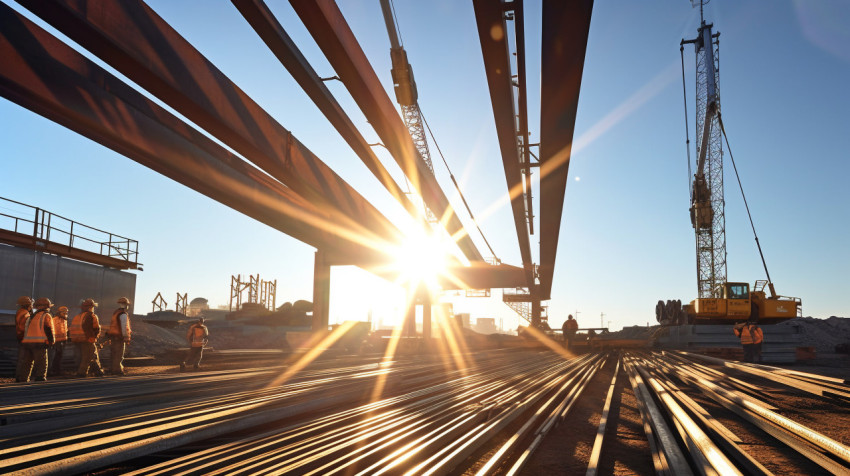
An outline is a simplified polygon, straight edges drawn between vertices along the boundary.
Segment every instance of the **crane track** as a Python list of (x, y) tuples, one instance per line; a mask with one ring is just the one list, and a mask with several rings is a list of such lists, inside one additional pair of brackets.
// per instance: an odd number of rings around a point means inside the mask
[[(0, 426), (0, 470), (40, 474), (98, 471), (140, 474), (336, 474), (536, 474), (551, 470), (552, 446), (566, 447), (558, 439), (575, 432), (588, 454), (560, 454), (593, 474), (615, 472), (623, 465), (635, 474), (769, 474), (779, 471), (844, 474), (850, 471), (850, 451), (840, 436), (830, 436), (823, 426), (813, 429), (785, 398), (804, 398), (821, 406), (846, 425), (850, 418), (842, 393), (850, 390), (846, 381), (762, 366), (714, 361), (686, 353), (649, 352), (590, 354), (570, 359), (550, 352), (514, 351), (464, 357), (467, 361), (417, 360), (307, 369), (278, 386), (263, 386), (284, 369), (258, 369), (240, 372), (215, 372), (114, 382), (103, 380), (34, 386), (5, 386), (3, 394), (19, 398), (38, 390), (29, 403), (5, 404), (0, 411), (7, 424)], [(648, 454), (624, 453), (618, 440), (627, 410), (619, 407), (626, 398), (635, 400), (636, 427), (642, 429)], [(588, 420), (587, 407), (597, 416)]]

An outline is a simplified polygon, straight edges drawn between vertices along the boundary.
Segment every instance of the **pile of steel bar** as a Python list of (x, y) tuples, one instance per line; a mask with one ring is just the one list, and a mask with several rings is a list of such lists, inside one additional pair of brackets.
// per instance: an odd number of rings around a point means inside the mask
[(568, 361), (556, 356), (535, 353), (512, 359), (512, 364), (469, 370), (446, 382), (342, 411), (306, 422), (301, 422), (197, 452), (139, 471), (133, 474), (161, 474), (177, 472), (216, 474), (258, 474), (279, 473), (318, 474), (340, 473), (353, 474), (444, 474), (454, 469), (480, 448), (491, 445), (494, 437), (522, 415), (533, 413), (478, 473), (485, 475), (494, 464), (503, 462), (503, 455), (528, 454), (530, 445), (516, 445), (527, 440), (524, 436), (539, 434), (542, 428), (565, 415), (587, 381), (603, 363), (599, 355)]
[[(595, 435), (582, 435), (592, 448), (587, 467), (588, 476), (603, 470), (617, 441), (609, 441), (620, 416), (614, 404), (620, 371), (630, 381), (657, 474), (770, 474), (769, 463), (756, 459), (740, 431), (755, 432), (779, 452), (798, 455), (799, 470), (846, 474), (850, 471), (850, 447), (797, 421), (770, 403), (776, 384), (793, 386), (793, 392), (841, 409), (846, 401), (835, 396), (850, 390), (844, 380), (764, 366), (723, 361), (681, 352), (592, 353), (572, 358), (542, 350), (503, 350), (476, 354), (433, 355), (404, 360), (364, 359), (356, 362), (327, 359), (295, 372), (290, 367), (80, 380), (3, 386), (0, 408), (0, 472), (63, 474), (105, 470), (136, 474), (473, 474), (515, 474), (535, 468), (536, 452), (558, 424), (575, 425), (587, 410), (601, 415)], [(721, 408), (728, 409), (724, 422), (714, 414)], [(579, 414), (570, 414), (580, 399), (584, 399)]]
[(366, 473), (394, 472), (442, 473), (460, 464), (479, 449), (495, 444), (492, 438), (506, 430), (515, 433), (481, 474), (506, 457), (525, 458), (553, 424), (564, 417), (603, 360), (599, 354), (571, 360), (549, 352), (495, 352), (472, 357), (463, 365), (437, 358), (403, 362), (376, 362), (339, 368), (308, 368), (279, 385), (268, 385), (285, 372), (284, 368), (179, 374), (118, 379), (70, 380), (3, 387), (0, 472), (75, 473), (113, 466), (133, 459), (242, 431), (242, 438), (226, 438), (227, 443), (174, 459), (139, 472), (249, 473), (272, 472), (324, 473), (355, 467)]
[[(771, 474), (757, 460), (739, 447), (740, 439), (711, 415), (709, 411), (689, 397), (678, 385), (683, 385), (702, 394), (832, 474), (848, 474), (850, 470), (850, 447), (778, 413), (774, 407), (764, 400), (766, 395), (759, 386), (735, 378), (698, 362), (707, 358), (689, 353), (634, 353), (624, 356), (624, 363), (637, 398), (652, 452), (656, 473), (664, 474)], [(823, 392), (813, 392), (811, 388), (803, 388), (787, 380), (792, 378), (810, 382), (816, 382), (839, 391), (836, 387), (843, 387), (843, 391), (850, 391), (850, 386), (838, 379), (831, 379), (800, 372), (792, 372), (761, 366), (733, 363), (713, 358), (711, 362), (742, 370), (824, 397), (831, 397)]]

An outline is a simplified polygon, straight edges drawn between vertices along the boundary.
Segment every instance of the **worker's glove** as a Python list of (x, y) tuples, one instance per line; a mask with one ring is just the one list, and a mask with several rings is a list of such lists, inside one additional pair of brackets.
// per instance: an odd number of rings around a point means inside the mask
[(125, 338), (124, 341), (125, 344), (129, 345), (131, 341), (130, 340), (129, 338)]

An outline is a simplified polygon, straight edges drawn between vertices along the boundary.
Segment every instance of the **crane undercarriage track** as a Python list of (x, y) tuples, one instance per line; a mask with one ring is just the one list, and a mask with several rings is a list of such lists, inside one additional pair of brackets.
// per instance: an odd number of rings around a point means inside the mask
[(844, 380), (758, 365), (728, 362), (680, 352), (615, 352), (567, 357), (552, 352), (524, 350), (457, 355), (447, 361), (437, 357), (390, 361), (376, 359), (356, 364), (327, 361), (290, 375), (286, 367), (128, 378), (0, 386), (0, 473), (195, 474), (570, 474), (849, 474), (850, 462), (848, 443), (850, 385)]

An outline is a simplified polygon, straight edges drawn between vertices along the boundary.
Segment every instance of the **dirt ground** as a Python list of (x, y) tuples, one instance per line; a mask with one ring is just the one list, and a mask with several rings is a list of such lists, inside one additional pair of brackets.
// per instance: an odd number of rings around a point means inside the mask
[[(521, 473), (525, 475), (556, 474), (585, 474), (604, 405), (616, 362), (610, 361), (597, 372), (565, 420), (551, 431)], [(599, 474), (638, 475), (650, 475), (654, 472), (648, 444), (632, 390), (624, 370), (620, 367), (604, 436), (603, 456), (599, 469)]]

